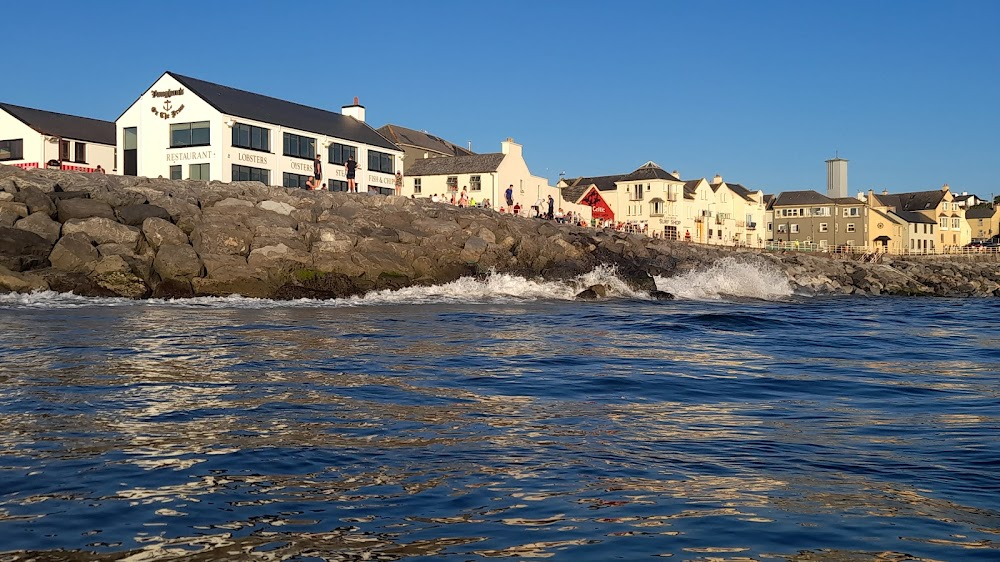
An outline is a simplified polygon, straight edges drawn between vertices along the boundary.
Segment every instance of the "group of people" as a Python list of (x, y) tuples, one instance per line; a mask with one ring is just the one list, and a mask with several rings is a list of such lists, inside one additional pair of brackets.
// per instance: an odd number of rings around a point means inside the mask
[(434, 194), (429, 198), (433, 202), (446, 202), (459, 207), (474, 207), (492, 209), (492, 204), (489, 198), (478, 201), (472, 196), (470, 196), (464, 187), (460, 194), (452, 193), (449, 199), (442, 195)]
[[(313, 174), (306, 182), (306, 188), (310, 190), (328, 190), (327, 183), (322, 183), (322, 164), (320, 155), (316, 154), (314, 158), (313, 167)], [(346, 172), (346, 177), (348, 185), (348, 192), (357, 193), (357, 187), (355, 179), (358, 165), (353, 156), (351, 154), (345, 164)]]

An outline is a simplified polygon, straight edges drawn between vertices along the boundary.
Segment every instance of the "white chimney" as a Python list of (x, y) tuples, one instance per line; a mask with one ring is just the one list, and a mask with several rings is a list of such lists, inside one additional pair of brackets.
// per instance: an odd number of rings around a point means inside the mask
[(506, 155), (507, 154), (515, 154), (520, 156), (522, 147), (519, 144), (515, 143), (511, 137), (509, 137), (501, 143), (501, 152)]
[(362, 122), (365, 122), (366, 114), (365, 107), (359, 104), (359, 100), (357, 96), (355, 96), (353, 105), (342, 106), (342, 113), (343, 115), (352, 117)]
[(723, 179), (721, 175), (717, 174), (713, 177), (712, 183), (713, 185), (723, 183)]

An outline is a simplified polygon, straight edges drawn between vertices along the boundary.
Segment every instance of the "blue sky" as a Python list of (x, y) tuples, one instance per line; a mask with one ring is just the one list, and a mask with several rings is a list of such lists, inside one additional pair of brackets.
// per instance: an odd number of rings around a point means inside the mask
[(715, 175), (770, 193), (799, 189), (825, 190), (825, 161), (837, 154), (849, 160), (849, 190), (885, 189), (896, 192), (950, 187), (987, 197), (1000, 192), (993, 165), (1000, 154), (1000, 43), (995, 39), (1000, 1), (672, 1), (564, 2), (526, 1), (376, 1), (285, 3), (247, 0), (240, 2), (10, 2), (4, 5), (0, 33), (9, 49), (0, 89), (0, 101), (112, 121), (166, 70), (334, 111), (358, 96), (373, 127), (391, 123), (428, 131), (481, 152), (495, 152), (507, 136), (522, 144), (532, 172), (549, 177), (624, 173), (650, 160), (689, 179)]

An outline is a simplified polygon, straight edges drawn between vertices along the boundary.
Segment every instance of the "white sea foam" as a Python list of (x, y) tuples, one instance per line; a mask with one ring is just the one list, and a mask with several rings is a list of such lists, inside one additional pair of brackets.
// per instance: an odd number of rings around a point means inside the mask
[(595, 284), (607, 286), (609, 298), (648, 299), (647, 293), (633, 290), (617, 276), (614, 267), (601, 266), (575, 279), (564, 281), (541, 281), (507, 274), (493, 273), (481, 278), (464, 277), (447, 284), (378, 291), (355, 297), (328, 300), (304, 299), (281, 301), (243, 297), (239, 295), (224, 297), (201, 297), (185, 299), (152, 299), (140, 301), (118, 298), (90, 298), (67, 293), (44, 291), (27, 294), (0, 294), (0, 308), (74, 308), (100, 306), (154, 305), (193, 308), (237, 308), (256, 309), (302, 307), (330, 307), (449, 303), (496, 303), (543, 300), (572, 300), (581, 291)]
[(771, 264), (759, 260), (753, 261), (731, 257), (727, 257), (713, 263), (710, 267), (667, 278), (655, 277), (658, 289), (674, 294), (678, 298), (696, 300), (720, 300), (728, 298), (745, 298), (765, 300), (780, 300), (793, 296), (793, 291), (786, 275)]

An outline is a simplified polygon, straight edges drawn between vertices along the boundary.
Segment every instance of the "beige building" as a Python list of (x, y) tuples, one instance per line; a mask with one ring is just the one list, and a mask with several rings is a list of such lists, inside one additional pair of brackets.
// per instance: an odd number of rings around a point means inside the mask
[(965, 218), (965, 209), (958, 203), (954, 201), (954, 195), (946, 183), (940, 190), (891, 194), (885, 191), (881, 194), (868, 193), (872, 206), (878, 208), (883, 207), (896, 211), (906, 211), (920, 214), (937, 222), (938, 226), (935, 241), (935, 249), (940, 252), (963, 246), (972, 240), (972, 230)]
[(970, 225), (971, 241), (983, 241), (988, 240), (1000, 234), (1000, 213), (995, 208), (987, 206), (981, 206), (967, 209), (965, 213), (966, 222)]
[(115, 124), (111, 122), (35, 109), (0, 102), (0, 163), (27, 169), (52, 167), (68, 171), (95, 172), (99, 165), (107, 174), (116, 171), (115, 162), (116, 147), (115, 138)]
[(376, 129), (377, 132), (394, 143), (404, 151), (404, 169), (406, 163), (413, 162), (421, 159), (428, 158), (463, 156), (470, 156), (476, 154), (467, 149), (424, 131), (420, 131), (391, 124)]
[[(478, 204), (487, 198), (495, 210), (505, 206), (505, 191), (511, 186), (515, 204), (520, 204), (526, 213), (539, 200), (546, 200), (551, 194), (558, 209), (560, 193), (558, 187), (550, 186), (547, 179), (532, 175), (523, 157), (522, 146), (510, 138), (501, 142), (501, 152), (447, 157), (428, 157), (406, 162), (403, 196), (431, 197), (435, 194), (449, 199), (453, 195), (458, 196), (464, 188)], [(563, 203), (564, 211), (578, 210), (577, 205), (568, 210)]]

